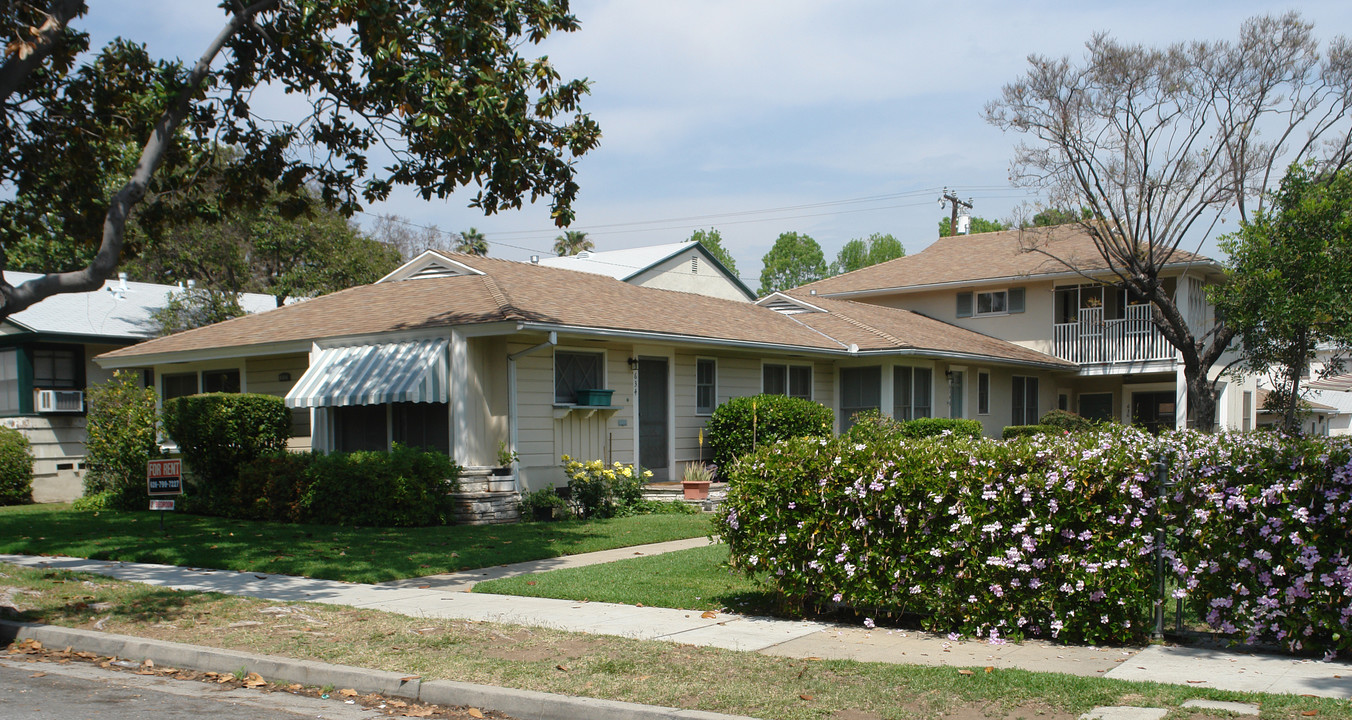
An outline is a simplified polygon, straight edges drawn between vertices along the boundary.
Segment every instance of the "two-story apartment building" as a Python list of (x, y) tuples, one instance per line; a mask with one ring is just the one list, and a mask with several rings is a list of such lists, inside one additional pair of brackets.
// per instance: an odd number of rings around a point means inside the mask
[[(1187, 396), (1183, 368), (1176, 351), (1151, 322), (1152, 306), (1111, 285), (1112, 276), (1090, 237), (1075, 224), (941, 238), (919, 253), (806, 285), (790, 292), (793, 296), (837, 298), (904, 309), (1075, 363), (1079, 370), (1055, 377), (1053, 388), (1015, 374), (1003, 378), (994, 369), (976, 368), (949, 376), (949, 415), (981, 419), (992, 435), (1003, 425), (1031, 423), (1052, 407), (1069, 410), (1093, 419), (1108, 419), (1160, 428), (1185, 427), (1187, 416)], [(1222, 279), (1222, 268), (1215, 260), (1179, 251), (1164, 268), (1163, 281), (1196, 332), (1214, 322), (1214, 309), (1207, 301), (1203, 288)], [(1253, 382), (1220, 381), (1218, 423), (1243, 430), (1254, 427), (1257, 404)], [(1010, 397), (1007, 408), (985, 400), (992, 397)], [(1008, 383), (1007, 392), (992, 392), (992, 387)], [(1218, 375), (1224, 362), (1211, 370)]]

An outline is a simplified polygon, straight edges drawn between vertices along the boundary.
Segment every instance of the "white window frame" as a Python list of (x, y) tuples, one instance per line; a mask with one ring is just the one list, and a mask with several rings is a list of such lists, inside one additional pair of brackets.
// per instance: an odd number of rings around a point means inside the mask
[[(608, 357), (606, 349), (557, 346), (551, 358), (551, 374), (552, 402), (557, 405), (569, 405), (569, 403), (558, 400), (558, 371), (557, 366), (559, 353), (572, 354), (587, 354), (600, 356), (600, 376), (599, 381), (600, 387), (590, 389), (605, 389), (608, 384), (607, 374), (608, 364)], [(573, 404), (576, 404), (576, 397)]]
[[(695, 412), (697, 416), (710, 416), (718, 405), (718, 365), (717, 358), (709, 357), (697, 357), (695, 364)], [(707, 385), (711, 390), (711, 402), (707, 410), (701, 409), (700, 404), (699, 391), (702, 386), (700, 382), (699, 372), (701, 363), (713, 363), (713, 382)]]
[[(765, 387), (765, 367), (783, 367), (785, 375), (785, 386), (783, 395), (790, 397), (799, 397), (804, 399), (813, 400), (815, 393), (815, 366), (811, 363), (798, 363), (784, 362), (762, 361), (760, 374), (762, 383), (761, 391), (764, 395), (770, 393)], [(806, 368), (808, 372), (808, 396), (796, 395), (792, 393), (792, 368)]]
[[(1011, 425), (1035, 425), (1042, 415), (1041, 405), (1041, 395), (1042, 385), (1041, 380), (1038, 376), (1030, 375), (1012, 375), (1010, 382), (1010, 391)], [(1013, 410), (1019, 404), (1015, 402), (1013, 387), (1016, 380), (1022, 379), (1024, 383), (1023, 392), (1025, 400), (1027, 396), (1027, 384), (1030, 380), (1037, 385), (1033, 396), (1034, 402), (1033, 411), (1030, 417), (1027, 404), (1023, 402), (1023, 418), (1013, 418)]]
[[(1009, 292), (1007, 288), (1002, 290), (975, 291), (973, 297), (973, 316), (977, 317), (1009, 315)], [(981, 310), (983, 296), (990, 298), (992, 303), (997, 296), (1002, 298), (1001, 310)]]

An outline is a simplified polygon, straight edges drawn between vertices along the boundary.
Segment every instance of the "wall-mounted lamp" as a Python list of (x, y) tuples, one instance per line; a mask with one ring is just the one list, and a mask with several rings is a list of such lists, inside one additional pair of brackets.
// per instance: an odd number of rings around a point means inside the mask
[(638, 366), (638, 359), (635, 357), (628, 357), (627, 362), (631, 371), (635, 371)]
[(278, 382), (289, 382), (291, 379), (291, 374), (288, 372), (282, 372), (278, 374)]

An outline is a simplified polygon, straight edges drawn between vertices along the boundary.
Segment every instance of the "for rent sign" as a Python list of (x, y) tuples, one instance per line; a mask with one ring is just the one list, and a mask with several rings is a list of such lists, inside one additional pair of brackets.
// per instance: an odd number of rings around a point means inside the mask
[(183, 493), (181, 474), (181, 459), (155, 459), (148, 462), (148, 495), (153, 496), (179, 495)]

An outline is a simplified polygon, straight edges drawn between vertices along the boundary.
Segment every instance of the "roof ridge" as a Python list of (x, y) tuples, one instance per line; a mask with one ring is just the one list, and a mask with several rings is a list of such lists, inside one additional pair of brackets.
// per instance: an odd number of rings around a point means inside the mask
[(521, 317), (522, 313), (511, 302), (505, 291), (501, 287), (492, 275), (486, 273), (480, 276), (482, 282), (494, 303), (499, 307), (503, 314), (504, 318)]

